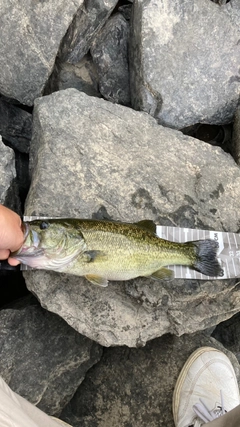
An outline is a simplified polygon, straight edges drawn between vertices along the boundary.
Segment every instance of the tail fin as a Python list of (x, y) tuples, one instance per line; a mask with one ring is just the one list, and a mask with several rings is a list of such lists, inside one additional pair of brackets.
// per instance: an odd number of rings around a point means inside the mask
[(223, 276), (224, 273), (216, 257), (217, 252), (218, 248), (218, 243), (210, 239), (202, 240), (191, 242), (195, 245), (196, 260), (193, 264), (193, 267), (198, 271), (207, 276)]

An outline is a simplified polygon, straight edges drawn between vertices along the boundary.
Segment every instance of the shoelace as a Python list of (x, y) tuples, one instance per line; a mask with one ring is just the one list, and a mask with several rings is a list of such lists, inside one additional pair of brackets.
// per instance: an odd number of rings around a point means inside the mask
[(205, 423), (212, 421), (217, 418), (223, 415), (227, 412), (224, 408), (224, 403), (222, 391), (220, 389), (221, 406), (219, 406), (213, 410), (209, 410), (209, 409), (203, 401), (204, 400), (200, 399), (200, 403), (193, 405), (193, 409), (198, 417), (199, 417), (199, 419)]

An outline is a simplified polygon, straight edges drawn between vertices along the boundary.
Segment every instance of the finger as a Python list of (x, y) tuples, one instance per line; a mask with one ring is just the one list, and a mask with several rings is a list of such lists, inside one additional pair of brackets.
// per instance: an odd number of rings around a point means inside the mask
[(4, 250), (7, 248), (14, 252), (19, 249), (22, 245), (24, 240), (24, 233), (22, 227), (21, 219), (19, 215), (4, 206), (0, 205), (0, 250)]
[(16, 266), (20, 264), (21, 263), (17, 260), (12, 258), (8, 258), (8, 263), (12, 266)]
[(8, 258), (10, 254), (10, 251), (9, 250), (1, 249), (0, 252), (0, 261), (1, 259), (3, 260)]

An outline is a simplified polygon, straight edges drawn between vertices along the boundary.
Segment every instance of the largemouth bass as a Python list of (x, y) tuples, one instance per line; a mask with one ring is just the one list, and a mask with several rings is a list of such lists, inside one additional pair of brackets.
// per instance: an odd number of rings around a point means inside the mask
[(216, 257), (218, 244), (211, 239), (180, 243), (173, 242), (159, 238), (156, 234), (156, 226), (152, 221), (148, 220), (133, 224), (107, 221), (76, 219), (55, 219), (51, 220), (35, 220), (24, 224), (25, 232), (25, 240), (23, 246), (15, 253), (10, 256), (33, 268), (51, 270), (86, 277), (91, 283), (106, 287), (109, 280), (128, 280), (141, 276), (159, 279), (172, 278), (173, 272), (165, 267), (169, 265), (186, 265), (198, 271), (207, 276), (221, 276), (223, 272)]

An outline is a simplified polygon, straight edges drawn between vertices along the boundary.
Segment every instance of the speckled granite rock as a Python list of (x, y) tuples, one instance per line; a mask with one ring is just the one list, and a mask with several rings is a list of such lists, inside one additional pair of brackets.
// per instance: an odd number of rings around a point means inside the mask
[[(224, 229), (236, 232), (239, 228), (240, 194), (240, 171), (231, 157), (220, 149), (186, 136), (179, 132), (159, 126), (149, 115), (96, 98), (90, 97), (73, 89), (69, 89), (38, 100), (35, 105), (31, 158), (32, 182), (26, 205), (26, 215), (64, 216), (68, 217), (103, 218), (134, 222), (146, 218), (165, 224), (177, 225), (182, 227)], [(176, 280), (172, 282), (159, 282), (141, 278), (128, 282), (112, 283), (105, 289), (93, 286), (80, 277), (39, 271), (25, 273), (27, 288), (37, 295), (43, 306), (61, 316), (78, 331), (106, 346), (124, 344), (131, 346), (143, 345), (149, 340), (168, 332), (177, 334), (190, 333), (213, 326), (239, 311), (240, 303), (239, 291), (234, 281), (210, 281)]]
[(133, 5), (133, 18), (131, 27), (130, 48), (130, 83), (132, 104), (135, 109), (145, 111), (157, 118), (160, 123), (170, 127), (179, 129), (197, 123), (222, 124), (230, 122), (233, 118), (235, 110), (238, 104), (240, 79), (239, 72), (240, 50), (240, 4), (238, 0), (234, 0), (222, 6), (207, 0), (175, 0), (163, 0), (152, 2), (144, 0), (136, 0)]
[(58, 316), (48, 312), (41, 307), (35, 299), (27, 297), (19, 302), (15, 302), (0, 311), (0, 374), (12, 389), (50, 415), (58, 415), (74, 394), (76, 390), (83, 380), (88, 369), (101, 358), (101, 348), (95, 343), (79, 334), (71, 328)]
[(57, 53), (62, 39), (79, 7), (83, 4), (83, 0), (57, 0), (53, 2), (45, 1), (41, 1), (33, 2), (29, 0), (23, 0), (20, 2), (13, 2), (9, 0), (0, 0), (0, 26), (1, 30), (0, 53), (0, 93), (8, 97), (16, 99), (22, 103), (28, 105), (32, 105), (35, 98), (40, 96), (52, 71)]

